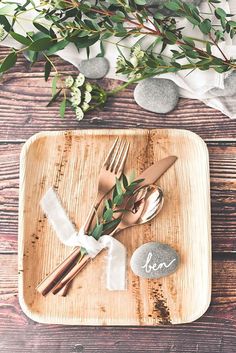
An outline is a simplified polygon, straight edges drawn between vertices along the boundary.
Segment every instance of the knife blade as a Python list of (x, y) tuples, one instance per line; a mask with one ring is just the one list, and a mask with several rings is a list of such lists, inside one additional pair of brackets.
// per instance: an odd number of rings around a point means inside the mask
[(156, 162), (141, 173), (136, 180), (145, 179), (139, 184), (139, 188), (141, 186), (146, 186), (155, 183), (171, 166), (176, 162), (177, 158), (176, 156), (169, 156), (167, 157), (162, 159)]

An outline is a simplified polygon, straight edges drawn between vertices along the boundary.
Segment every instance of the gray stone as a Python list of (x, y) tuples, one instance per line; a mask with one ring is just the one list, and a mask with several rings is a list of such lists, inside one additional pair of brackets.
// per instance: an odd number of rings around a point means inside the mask
[(144, 80), (137, 84), (134, 91), (134, 98), (137, 104), (146, 110), (151, 111), (156, 113), (160, 113), (164, 114), (169, 112), (175, 108), (178, 102), (179, 98), (179, 93), (178, 86), (172, 81), (168, 79), (150, 78)]
[[(147, 5), (150, 6), (150, 9), (153, 14), (155, 14), (156, 11), (157, 13), (158, 7), (159, 5), (163, 5), (168, 0), (147, 0)], [(167, 8), (164, 8), (160, 9), (160, 11), (162, 14), (167, 16), (172, 15), (174, 18), (175, 16), (175, 15), (173, 11), (167, 9)], [(193, 4), (197, 6), (199, 6), (203, 0), (182, 0), (184, 3)]]
[(90, 59), (86, 60), (82, 60), (79, 65), (79, 69), (82, 74), (84, 74), (85, 77), (91, 79), (99, 79), (104, 77), (107, 73), (109, 69), (109, 63), (107, 59), (103, 57), (97, 57)]
[(224, 81), (224, 89), (216, 88), (214, 88), (209, 91), (212, 95), (217, 96), (222, 96), (226, 97), (228, 96), (232, 96), (236, 94), (236, 71), (233, 71)]
[(166, 276), (171, 274), (176, 271), (179, 264), (179, 257), (176, 251), (168, 245), (166, 244), (155, 242), (150, 242), (142, 245), (136, 249), (132, 256), (130, 263), (132, 271), (137, 275), (144, 278), (158, 278)]

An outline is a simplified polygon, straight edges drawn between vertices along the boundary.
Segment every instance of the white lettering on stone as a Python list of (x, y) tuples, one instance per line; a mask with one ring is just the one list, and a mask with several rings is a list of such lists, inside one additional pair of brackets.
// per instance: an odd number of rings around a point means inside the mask
[(156, 263), (150, 264), (153, 254), (150, 252), (149, 251), (146, 261), (146, 263), (141, 267), (145, 269), (146, 273), (150, 273), (152, 271), (157, 271), (163, 268), (167, 268), (171, 266), (174, 261), (176, 261), (176, 258), (172, 259), (169, 264), (167, 264), (164, 262), (158, 264)]

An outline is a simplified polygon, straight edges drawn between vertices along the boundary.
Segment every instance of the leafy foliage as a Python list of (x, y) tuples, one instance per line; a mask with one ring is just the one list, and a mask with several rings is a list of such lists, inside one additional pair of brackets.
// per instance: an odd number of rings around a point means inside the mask
[[(190, 3), (174, 0), (167, 1), (154, 9), (143, 0), (98, 0), (94, 3), (88, 1), (70, 0), (41, 0), (40, 5), (36, 6), (32, 0), (27, 0), (22, 4), (12, 1), (3, 0), (0, 10), (0, 39), (11, 35), (21, 46), (20, 50), (15, 48), (0, 64), (0, 73), (5, 72), (15, 65), (18, 54), (23, 51), (27, 52), (29, 60), (33, 63), (43, 57), (45, 61), (45, 80), (52, 74), (58, 78), (62, 77), (53, 62), (53, 55), (73, 43), (79, 52), (85, 48), (89, 57), (89, 48), (99, 41), (101, 49), (99, 56), (104, 56), (106, 43), (113, 43), (118, 52), (117, 72), (128, 76), (130, 82), (106, 94), (101, 88), (97, 87), (97, 93), (94, 89), (95, 96), (101, 95), (102, 99), (93, 108), (101, 107), (105, 104), (107, 97), (122, 89), (132, 82), (136, 82), (147, 77), (151, 77), (163, 73), (189, 69), (193, 70), (197, 69), (204, 70), (213, 69), (220, 73), (236, 68), (235, 59), (227, 57), (221, 49), (221, 43), (227, 36), (234, 37), (236, 32), (236, 22), (232, 20), (232, 15), (227, 13), (220, 6), (221, 0), (208, 0), (209, 14), (201, 13), (198, 7)], [(35, 31), (22, 34), (15, 32), (14, 25), (18, 20), (19, 16), (30, 10), (34, 10), (32, 20)], [(192, 38), (185, 33), (184, 28), (180, 28), (176, 17), (185, 17), (189, 23), (203, 34), (205, 38)], [(122, 41), (128, 37), (138, 40), (130, 49), (130, 55), (125, 57), (121, 49), (125, 46)], [(61, 92), (64, 96), (60, 108), (61, 116), (64, 116), (64, 111), (69, 102), (65, 96), (65, 90), (61, 88)], [(141, 45), (146, 35), (149, 35), (152, 40), (148, 48)], [(169, 55), (164, 55), (167, 47)], [(53, 94), (53, 102), (58, 91)]]
[(123, 213), (128, 211), (125, 208), (127, 200), (130, 197), (135, 193), (135, 191), (139, 186), (143, 179), (137, 180), (133, 180), (129, 181), (125, 175), (122, 175), (121, 180), (117, 179), (116, 184), (113, 190), (112, 197), (106, 200), (105, 200), (103, 212), (101, 217), (97, 218), (97, 222), (94, 228), (91, 230), (90, 235), (97, 239), (103, 234), (105, 234), (105, 232), (109, 232), (113, 229), (120, 223)]

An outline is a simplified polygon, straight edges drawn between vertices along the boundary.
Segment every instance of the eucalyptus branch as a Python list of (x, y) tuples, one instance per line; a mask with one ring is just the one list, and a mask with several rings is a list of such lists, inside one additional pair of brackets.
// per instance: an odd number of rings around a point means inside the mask
[[(210, 14), (202, 14), (196, 6), (177, 0), (171, 0), (157, 7), (155, 11), (146, 4), (146, 0), (97, 0), (95, 4), (89, 2), (76, 0), (42, 0), (39, 6), (33, 6), (33, 2), (26, 0), (22, 5), (15, 1), (9, 2), (4, 0), (0, 3), (4, 5), (0, 10), (0, 40), (10, 36), (22, 46), (18, 49), (14, 48), (0, 63), (0, 73), (4, 73), (14, 66), (18, 56), (25, 51), (32, 65), (42, 56), (45, 60), (45, 80), (54, 72), (52, 99), (49, 104), (62, 98), (60, 105), (60, 114), (63, 118), (67, 106), (72, 106), (78, 119), (82, 118), (85, 112), (94, 109), (103, 107), (108, 98), (135, 82), (164, 73), (198, 69), (203, 70), (212, 69), (220, 73), (236, 68), (235, 60), (227, 57), (219, 45), (227, 36), (234, 37), (236, 32), (236, 22), (231, 19), (231, 15), (226, 13), (220, 6), (220, 0), (208, 0)], [(89, 56), (89, 48), (98, 43), (103, 44), (108, 42), (113, 43), (118, 55), (116, 72), (127, 76), (128, 81), (108, 92), (97, 84), (87, 82), (81, 75), (76, 78), (66, 77), (60, 73), (53, 62), (52, 56), (72, 43), (79, 51), (86, 49)], [(32, 17), (31, 21), (35, 30), (29, 33), (25, 30), (25, 35), (16, 32), (14, 25), (23, 14), (34, 10), (38, 14)], [(205, 38), (196, 38), (186, 35), (183, 28), (178, 28), (178, 22), (175, 17), (185, 17), (192, 26), (199, 28)], [(128, 57), (124, 56), (121, 50), (122, 46), (119, 42), (128, 37), (132, 39), (138, 38), (139, 44), (131, 44)], [(152, 40), (148, 48), (142, 47), (142, 40), (144, 36), (149, 36)], [(211, 50), (216, 47), (220, 56), (213, 55)], [(84, 82), (81, 86), (73, 86), (81, 80)], [(169, 49), (170, 55), (165, 55), (165, 48)], [(214, 23), (213, 18), (218, 18), (218, 23)], [(69, 82), (73, 82), (72, 86), (68, 86)], [(99, 55), (104, 55), (103, 49)], [(86, 86), (92, 91), (87, 91)], [(167, 9), (169, 14), (165, 15)]]

